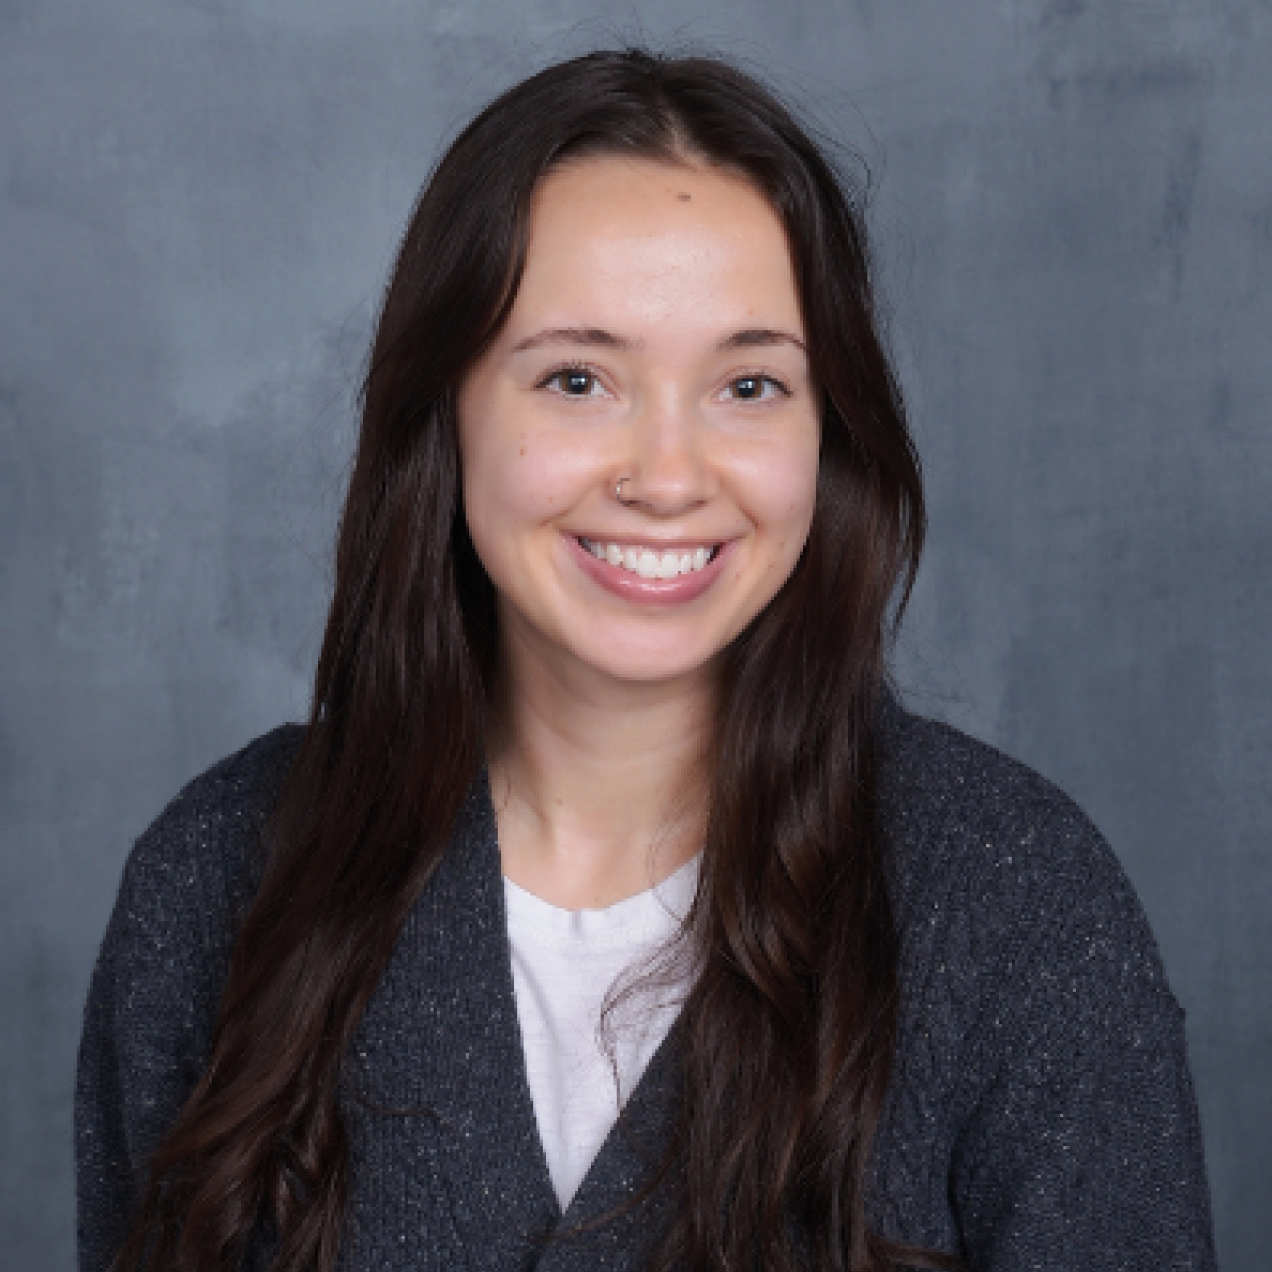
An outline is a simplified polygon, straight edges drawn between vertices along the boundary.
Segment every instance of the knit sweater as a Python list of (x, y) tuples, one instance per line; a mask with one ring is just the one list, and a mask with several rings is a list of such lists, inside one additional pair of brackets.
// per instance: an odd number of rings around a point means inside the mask
[[(1184, 1023), (1141, 906), (1111, 849), (1072, 801), (1025, 766), (949, 727), (913, 716), (888, 699), (881, 713), (880, 815), (900, 944), (901, 1013), (896, 1059), (870, 1172), (867, 1212), (877, 1232), (961, 1256), (974, 1272), (1214, 1272), (1215, 1260), (1197, 1109), (1186, 1054)], [(343, 1272), (635, 1272), (669, 1213), (667, 1191), (597, 1228), (561, 1235), (631, 1197), (660, 1153), (676, 1114), (679, 1027), (671, 1026), (563, 1217), (552, 1189), (526, 1080), (511, 973), (496, 825), (485, 770), (477, 776), (439, 867), (410, 913), (348, 1053), (342, 1107), (351, 1145), (352, 1189), (340, 1259)], [(103, 1272), (126, 1231), (146, 1156), (172, 1122), (204, 1066), (234, 934), (260, 878), (259, 834), (302, 733), (284, 725), (192, 780), (132, 848), (92, 980), (80, 1049), (75, 1111), (80, 1272)], [(248, 1265), (262, 1267), (269, 1248), (259, 1241)]]

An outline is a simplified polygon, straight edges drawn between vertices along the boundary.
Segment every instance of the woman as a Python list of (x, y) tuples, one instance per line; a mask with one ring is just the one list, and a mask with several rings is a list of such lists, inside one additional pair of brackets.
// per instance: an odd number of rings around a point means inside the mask
[(361, 438), (339, 534), (336, 582), (308, 726), (272, 732), (191, 783), (133, 849), (90, 992), (77, 1087), (81, 1268), (881, 1269), (896, 1265), (982, 1269), (1212, 1269), (1208, 1200), (1181, 1019), (1140, 907), (1112, 854), (1082, 814), (1043, 779), (981, 744), (905, 712), (886, 687), (886, 631), (916, 569), (924, 521), (919, 475), (896, 384), (877, 338), (860, 212), (806, 134), (767, 90), (719, 61), (600, 52), (549, 68), (498, 98), (455, 141), (421, 194), (385, 299), (366, 378)]

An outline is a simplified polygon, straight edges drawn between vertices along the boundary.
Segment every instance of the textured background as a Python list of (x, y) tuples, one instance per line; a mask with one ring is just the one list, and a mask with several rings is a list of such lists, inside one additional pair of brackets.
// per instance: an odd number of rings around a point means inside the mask
[(351, 398), (375, 300), (417, 185), (443, 141), (492, 93), (552, 57), (628, 36), (699, 42), (749, 58), (870, 160), (878, 181), (874, 220), (900, 362), (930, 480), (934, 531), (902, 655), (918, 703), (1028, 760), (1076, 796), (1111, 838), (1143, 896), (1189, 1022), (1224, 1267), (1263, 1266), (1272, 1153), (1272, 864), (1267, 851), (1272, 789), (1272, 11), (1257, 0), (889, 0), (618, 4), (560, 0), (205, 0), (143, 5), (136, 0), (0, 0), (0, 1142), (0, 1225), (6, 1266), (37, 1272), (72, 1268), (71, 1074), (86, 981), (129, 843), (187, 777), (258, 732), (302, 711), (325, 602), (329, 543), (352, 436)]

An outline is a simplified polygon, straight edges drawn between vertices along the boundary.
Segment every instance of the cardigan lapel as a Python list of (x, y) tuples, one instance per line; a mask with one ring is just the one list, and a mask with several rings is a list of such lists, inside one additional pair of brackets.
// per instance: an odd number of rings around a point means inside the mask
[(675, 1176), (665, 1182), (645, 1201), (601, 1222), (607, 1214), (623, 1206), (651, 1180), (674, 1133), (679, 1100), (681, 1018), (677, 1017), (647, 1066), (566, 1211), (552, 1242), (537, 1265), (537, 1272), (625, 1272), (639, 1268), (668, 1221)]
[[(387, 967), (360, 1024), (351, 1059), (351, 1077), (358, 1092), (376, 1105), (421, 1111), (421, 1134), (430, 1120), (440, 1129), (441, 1159), (456, 1229), (472, 1272), (564, 1272), (634, 1267), (640, 1237), (650, 1229), (649, 1205), (585, 1234), (565, 1236), (573, 1226), (593, 1221), (631, 1195), (647, 1177), (647, 1163), (658, 1161), (675, 1115), (677, 1024), (659, 1047), (563, 1217), (552, 1186), (530, 1093), (515, 998), (496, 822), (484, 765), (469, 792), (442, 861), (408, 916)], [(559, 1225), (558, 1239), (543, 1244)]]

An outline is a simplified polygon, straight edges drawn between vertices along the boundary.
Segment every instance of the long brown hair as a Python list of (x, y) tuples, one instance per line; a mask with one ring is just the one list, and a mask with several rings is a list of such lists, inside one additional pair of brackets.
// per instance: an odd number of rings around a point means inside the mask
[(708, 163), (749, 179), (780, 216), (789, 237), (814, 377), (822, 392), (822, 437), (815, 511), (807, 544), (788, 582), (728, 651), (693, 939), (704, 961), (682, 1014), (684, 1099), (676, 1149), (684, 1193), (656, 1256), (659, 1268), (872, 1271), (900, 1261), (945, 1264), (869, 1232), (865, 1207), (868, 1161), (891, 1069), (898, 1009), (898, 953), (875, 814), (874, 710), (885, 675), (886, 638), (913, 582), (925, 524), (919, 471), (895, 377), (880, 344), (863, 224), (862, 196), (773, 93), (740, 70), (708, 57), (671, 58), (632, 49), (595, 53), (549, 67), (500, 96), (463, 130), (436, 167), (418, 199), (382, 307), (363, 389), (360, 439), (339, 530), (334, 594), (315, 679), (311, 720), (269, 826), (266, 873), (237, 938), (206, 1071), (152, 1160), (147, 1195), (117, 1266), (205, 1272), (232, 1266), (263, 1225), (277, 1238), (276, 1272), (333, 1272), (349, 1188), (349, 1152), (338, 1099), (342, 1058), (408, 912), (439, 862), (464, 796), (480, 770), (497, 647), (495, 595), (468, 538), (462, 502), (454, 404), (458, 385), (509, 314), (524, 265), (529, 197), (552, 166), (597, 154)]

